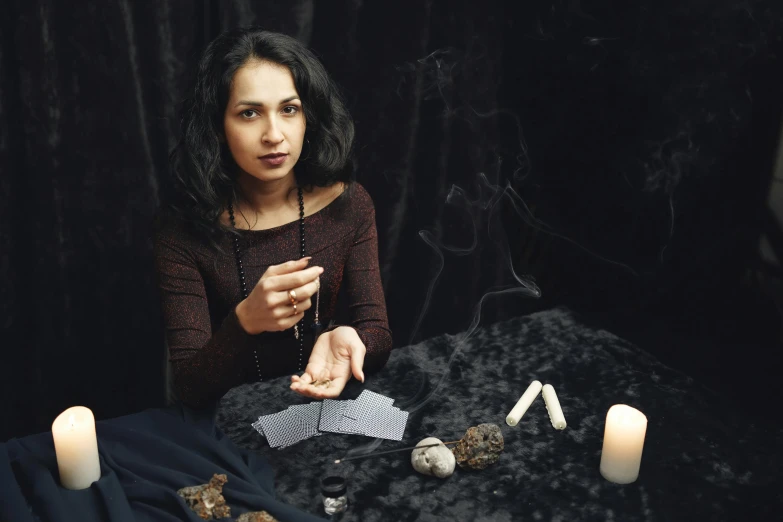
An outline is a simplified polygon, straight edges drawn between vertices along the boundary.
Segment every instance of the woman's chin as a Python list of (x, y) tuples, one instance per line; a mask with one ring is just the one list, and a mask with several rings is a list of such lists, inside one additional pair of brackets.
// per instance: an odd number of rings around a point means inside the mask
[(253, 180), (267, 183), (272, 182), (278, 182), (287, 178), (293, 174), (291, 169), (256, 169), (249, 172), (245, 171), (246, 176), (255, 179)]

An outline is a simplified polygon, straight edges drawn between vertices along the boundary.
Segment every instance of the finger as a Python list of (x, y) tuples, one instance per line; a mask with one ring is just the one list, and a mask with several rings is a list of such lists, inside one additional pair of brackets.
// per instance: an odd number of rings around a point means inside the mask
[(286, 330), (292, 328), (296, 324), (304, 318), (304, 312), (300, 311), (299, 313), (290, 316), (277, 319), (277, 324), (280, 331)]
[(270, 277), (265, 284), (265, 288), (270, 291), (288, 291), (292, 289), (297, 289), (310, 283), (314, 283), (324, 271), (323, 267), (317, 266), (312, 266), (296, 272)]
[(324, 269), (318, 266), (313, 266), (308, 268), (293, 272), (280, 275), (276, 275), (271, 277), (265, 277), (266, 281), (266, 289), (272, 291), (286, 291), (297, 288), (306, 284), (314, 281), (323, 273)]
[[(286, 299), (285, 303), (280, 303), (273, 308), (272, 312), (272, 316), (278, 319), (288, 317), (294, 315), (294, 308), (289, 299)], [(297, 302), (296, 307), (296, 312), (297, 314), (309, 309), (312, 307), (312, 302), (309, 298), (305, 300)]]
[(272, 316), (276, 319), (280, 320), (286, 318), (294, 316), (294, 314), (299, 315), (312, 307), (312, 303), (310, 299), (296, 304), (296, 312), (294, 312), (294, 307), (289, 304), (281, 305), (272, 309)]
[(360, 349), (358, 348), (351, 350), (351, 356), (350, 363), (353, 376), (358, 380), (364, 383), (365, 379), (363, 371), (363, 365), (366, 353), (366, 349), (363, 345)]
[[(315, 295), (318, 290), (319, 284), (317, 277), (315, 280), (293, 289), (296, 295), (298, 300), (303, 300), (311, 297)], [(285, 294), (286, 298), (288, 297), (287, 291)]]
[(267, 301), (266, 302), (269, 308), (272, 308), (284, 306), (292, 306), (291, 300), (292, 296), (290, 292), (294, 292), (293, 297), (295, 297), (297, 305), (302, 303), (309, 299), (313, 295), (308, 292), (308, 285), (307, 285), (290, 290), (275, 291), (268, 293), (266, 297)]
[(270, 265), (265, 272), (263, 276), (274, 276), (291, 273), (302, 270), (306, 266), (312, 258), (312, 256), (308, 256), (297, 260), (293, 260), (277, 265)]
[(313, 387), (309, 386), (302, 385), (301, 383), (293, 383), (290, 385), (290, 389), (301, 395), (314, 398), (314, 391)]

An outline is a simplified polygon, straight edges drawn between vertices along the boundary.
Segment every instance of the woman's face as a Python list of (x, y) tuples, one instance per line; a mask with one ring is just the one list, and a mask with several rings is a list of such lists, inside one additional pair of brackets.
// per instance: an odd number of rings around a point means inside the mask
[(288, 175), (298, 160), (302, 150), (306, 124), (302, 103), (296, 90), (292, 76), (288, 68), (268, 61), (253, 60), (241, 67), (234, 75), (229, 98), (224, 115), (224, 128), (227, 145), (236, 163), (244, 173), (261, 181), (272, 181), (281, 179)]

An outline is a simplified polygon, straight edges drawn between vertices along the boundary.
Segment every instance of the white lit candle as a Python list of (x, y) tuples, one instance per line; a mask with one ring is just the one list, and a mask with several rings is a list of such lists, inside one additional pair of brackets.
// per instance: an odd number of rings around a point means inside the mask
[(617, 484), (626, 484), (634, 482), (638, 477), (647, 424), (647, 419), (645, 415), (636, 409), (622, 404), (612, 405), (607, 414), (600, 466), (600, 473), (606, 479)]
[(57, 417), (52, 425), (52, 433), (61, 483), (63, 487), (73, 490), (85, 489), (100, 478), (101, 474), (94, 417), (90, 409), (80, 406), (76, 406), (66, 410)]
[(534, 379), (507, 416), (506, 421), (509, 426), (516, 426), (529, 407), (541, 391), (542, 385), (540, 381)]

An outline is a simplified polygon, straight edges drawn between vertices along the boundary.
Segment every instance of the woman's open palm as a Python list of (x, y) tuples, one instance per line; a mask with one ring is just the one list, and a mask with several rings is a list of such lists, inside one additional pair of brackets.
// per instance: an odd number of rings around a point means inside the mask
[(291, 389), (303, 395), (320, 399), (338, 397), (352, 375), (364, 383), (363, 364), (366, 352), (366, 348), (354, 329), (350, 327), (339, 327), (332, 331), (326, 332), (318, 337), (304, 373), (300, 376), (292, 376)]

